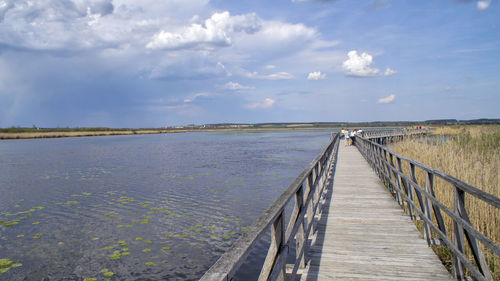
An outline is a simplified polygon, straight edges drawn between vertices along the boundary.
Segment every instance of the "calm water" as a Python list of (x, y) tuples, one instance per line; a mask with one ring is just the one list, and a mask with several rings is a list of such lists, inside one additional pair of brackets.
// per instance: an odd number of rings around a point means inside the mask
[[(0, 141), (0, 280), (83, 280), (90, 277), (99, 280), (197, 280), (217, 259), (282, 192), (314, 158), (329, 141), (331, 131), (293, 131), (289, 132), (228, 132), (171, 134)], [(243, 273), (244, 279), (253, 274), (251, 267)]]

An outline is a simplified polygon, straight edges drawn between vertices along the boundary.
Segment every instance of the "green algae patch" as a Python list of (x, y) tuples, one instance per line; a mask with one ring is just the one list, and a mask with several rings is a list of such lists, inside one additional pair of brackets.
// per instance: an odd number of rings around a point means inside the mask
[(101, 273), (106, 277), (112, 277), (114, 274), (114, 272), (110, 271), (106, 268), (102, 270), (101, 269)]
[(145, 265), (155, 265), (155, 263), (151, 261), (150, 262), (146, 262)]
[(136, 237), (135, 240), (139, 241), (145, 239), (141, 237)]
[(142, 252), (151, 252), (152, 250), (148, 248), (144, 249), (143, 248)]
[(97, 281), (97, 278), (84, 278), (83, 281)]
[(2, 274), (6, 272), (12, 268), (20, 267), (23, 265), (20, 263), (12, 263), (14, 262), (7, 258), (3, 258), (5, 259), (0, 259), (0, 274)]
[(170, 250), (171, 247), (169, 246), (165, 246), (160, 249), (164, 250)]
[(124, 256), (130, 255), (130, 252), (122, 252), (121, 255)]
[(115, 247), (113, 246), (107, 246), (102, 249), (106, 250), (112, 249)]
[(26, 236), (24, 234), (20, 234), (15, 237), (20, 238), (22, 238)]
[(35, 234), (32, 238), (34, 239), (38, 239), (41, 238), (42, 234), (40, 233)]

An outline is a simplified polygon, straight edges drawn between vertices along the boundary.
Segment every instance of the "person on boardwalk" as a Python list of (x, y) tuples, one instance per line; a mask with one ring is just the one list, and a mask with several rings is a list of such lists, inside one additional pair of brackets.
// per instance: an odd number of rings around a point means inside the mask
[(349, 131), (346, 127), (346, 130), (344, 131), (344, 135), (345, 141), (346, 139), (345, 146), (351, 145), (350, 144), (349, 135)]
[(342, 128), (341, 133), (341, 139), (344, 138), (345, 131), (344, 128)]
[(351, 131), (350, 134), (350, 141), (349, 145), (353, 145), (354, 141), (354, 138), (356, 134), (356, 129), (355, 129)]

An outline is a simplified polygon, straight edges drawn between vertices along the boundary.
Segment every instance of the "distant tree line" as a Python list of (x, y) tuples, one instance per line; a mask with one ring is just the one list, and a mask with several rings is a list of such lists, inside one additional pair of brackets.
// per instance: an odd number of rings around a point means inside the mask
[(133, 129), (129, 128), (90, 127), (60, 128), (40, 128), (35, 125), (29, 128), (25, 127), (20, 127), (0, 128), (0, 133), (44, 132), (76, 132), (109, 131), (149, 130), (181, 129), (190, 130), (217, 129), (242, 129), (281, 128), (320, 128), (379, 127), (399, 127), (422, 126), (437, 126), (460, 125), (500, 125), (500, 119), (484, 119), (464, 120), (446, 119), (419, 121), (385, 121), (363, 122), (315, 122), (293, 123), (267, 123), (247, 124), (229, 123), (209, 124), (199, 125), (191, 124), (186, 126), (182, 126), (158, 128), (137, 128)]

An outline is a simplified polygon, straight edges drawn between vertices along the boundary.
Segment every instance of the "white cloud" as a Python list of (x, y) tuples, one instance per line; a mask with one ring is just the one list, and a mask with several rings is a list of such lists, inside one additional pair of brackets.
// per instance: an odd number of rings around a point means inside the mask
[(231, 82), (227, 82), (223, 87), (224, 89), (235, 90), (251, 89), (252, 87), (242, 85), (237, 82), (235, 82), (229, 81)]
[(260, 29), (260, 22), (255, 14), (240, 15), (236, 16), (231, 16), (229, 12), (225, 11), (220, 13), (214, 13), (209, 19), (205, 20), (204, 24), (194, 24), (177, 33), (163, 30), (154, 35), (152, 40), (145, 47), (152, 49), (177, 49), (196, 46), (203, 44), (225, 46), (231, 45), (232, 42), (231, 37), (231, 32), (242, 32), (251, 33)]
[(388, 67), (387, 67), (385, 72), (384, 73), (385, 76), (389, 76), (393, 75), (397, 73), (398, 72), (394, 70)]
[(264, 75), (262, 75), (257, 72), (251, 72), (244, 70), (243, 69), (242, 74), (249, 78), (259, 79), (270, 80), (286, 80), (294, 78), (295, 77), (291, 74), (287, 72), (278, 72), (270, 74)]
[(263, 68), (268, 69), (273, 69), (277, 67), (274, 65), (267, 65)]
[(396, 96), (393, 94), (392, 94), (388, 96), (387, 97), (378, 99), (377, 103), (390, 103), (394, 101)]
[(380, 70), (376, 68), (372, 68), (373, 62), (373, 57), (367, 53), (364, 52), (359, 56), (356, 50), (351, 50), (353, 51), (348, 52), (348, 59), (343, 62), (343, 68), (345, 75), (350, 76), (356, 76), (363, 77), (376, 76), (380, 74)]
[(275, 100), (270, 98), (266, 98), (264, 101), (250, 104), (248, 104), (244, 107), (251, 109), (264, 109), (273, 107), (274, 103), (275, 105)]
[(285, 80), (292, 79), (293, 77), (293, 75), (289, 73), (285, 72), (279, 72), (271, 74), (262, 76), (261, 76), (258, 78), (269, 80)]
[(189, 98), (184, 99), (184, 103), (190, 103), (194, 102), (197, 98), (202, 97), (210, 97), (211, 95), (211, 94), (203, 92), (201, 93), (196, 94)]
[(370, 77), (383, 75), (388, 76), (393, 75), (398, 72), (387, 67), (385, 72), (382, 73), (378, 68), (373, 67), (374, 63), (373, 56), (365, 52), (361, 53), (360, 56), (356, 50), (352, 50), (348, 52), (348, 59), (344, 61), (342, 66), (345, 76), (366, 77)]
[(481, 0), (477, 2), (477, 9), (480, 11), (486, 10), (490, 5), (491, 4), (491, 0)]
[(326, 78), (326, 74), (324, 73), (322, 73), (319, 71), (315, 72), (310, 72), (308, 75), (307, 79), (310, 80), (321, 80)]

